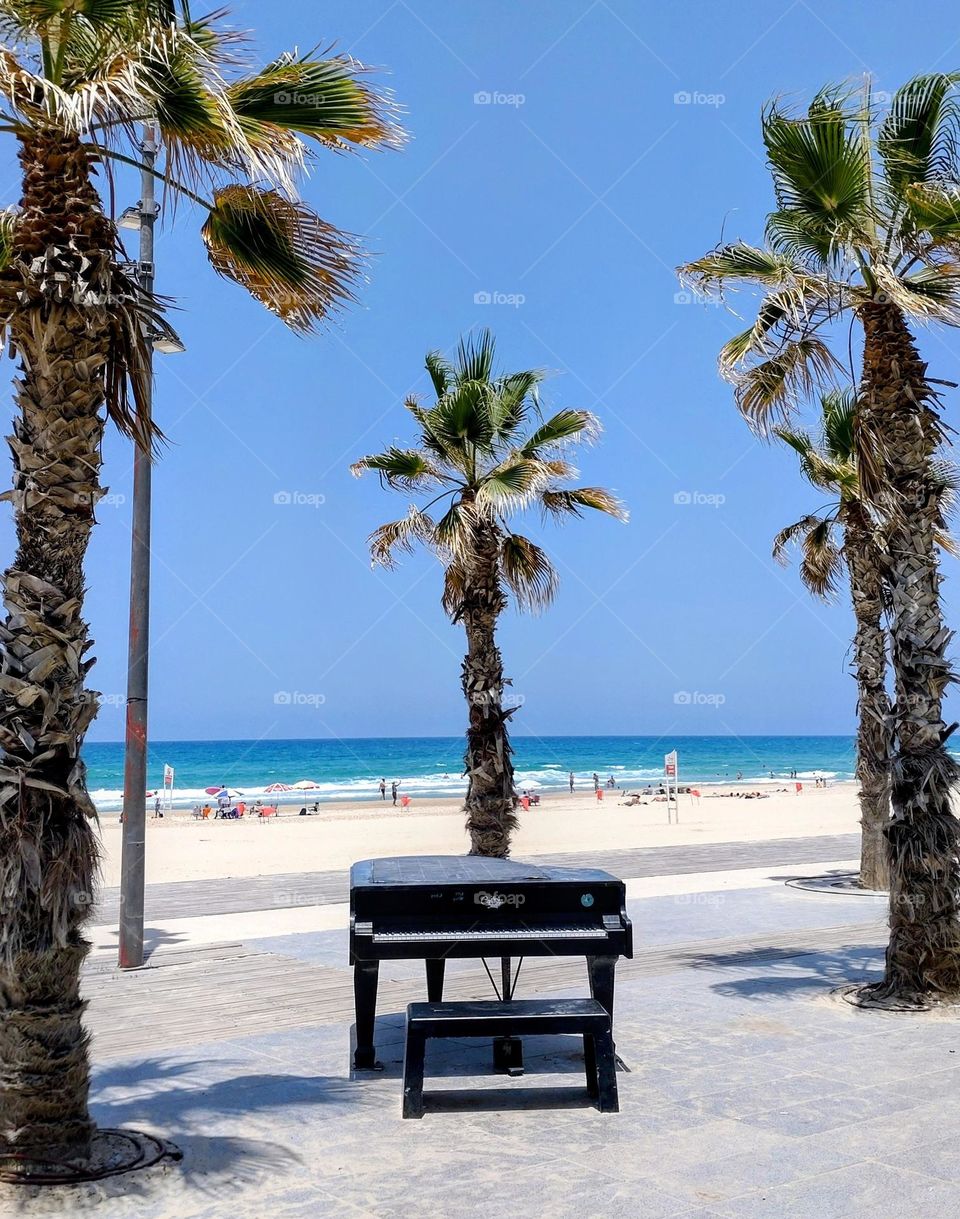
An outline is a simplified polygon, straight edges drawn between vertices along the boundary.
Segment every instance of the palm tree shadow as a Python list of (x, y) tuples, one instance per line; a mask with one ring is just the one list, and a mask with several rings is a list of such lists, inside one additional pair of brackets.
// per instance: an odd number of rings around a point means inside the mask
[[(209, 1062), (189, 1061), (173, 1062), (157, 1058), (110, 1064), (96, 1073), (91, 1107), (99, 1126), (141, 1129), (163, 1135), (182, 1152), (182, 1159), (144, 1173), (133, 1173), (99, 1183), (105, 1198), (121, 1194), (148, 1197), (161, 1191), (169, 1195), (171, 1208), (197, 1194), (220, 1198), (251, 1186), (262, 1186), (265, 1195), (273, 1182), (299, 1172), (303, 1159), (290, 1147), (278, 1141), (206, 1133), (215, 1123), (242, 1120), (246, 1128), (269, 1129), (272, 1116), (290, 1107), (337, 1106), (341, 1117), (373, 1101), (346, 1078), (289, 1074), (241, 1074), (209, 1081)], [(217, 1060), (218, 1068), (242, 1068), (242, 1063)], [(288, 1114), (283, 1128), (290, 1129)]]
[(721, 995), (761, 1001), (775, 1000), (780, 997), (817, 991), (824, 992), (849, 983), (863, 984), (878, 981), (882, 975), (883, 949), (874, 947), (850, 946), (831, 951), (812, 952), (802, 948), (778, 950), (774, 957), (767, 948), (726, 953), (689, 953), (684, 962), (694, 969), (711, 970), (762, 968), (762, 972), (747, 977), (725, 978), (711, 984), (711, 990)]

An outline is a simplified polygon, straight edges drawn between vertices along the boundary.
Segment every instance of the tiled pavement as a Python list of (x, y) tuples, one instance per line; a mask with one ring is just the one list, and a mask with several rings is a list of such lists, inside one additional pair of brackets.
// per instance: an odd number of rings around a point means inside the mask
[[(172, 1138), (186, 1151), (183, 1165), (133, 1180), (122, 1197), (116, 1185), (92, 1191), (87, 1201), (105, 1219), (230, 1219), (245, 1215), (283, 1219), (349, 1215), (462, 1217), (471, 1215), (819, 1219), (960, 1215), (960, 1022), (949, 1017), (861, 1013), (830, 997), (831, 987), (879, 968), (883, 902), (772, 887), (727, 894), (649, 898), (630, 904), (639, 946), (716, 939), (737, 927), (809, 934), (847, 922), (852, 930), (844, 947), (789, 957), (707, 954), (652, 976), (622, 974), (617, 997), (616, 1044), (630, 1071), (620, 1074), (621, 1113), (603, 1116), (586, 1106), (576, 1039), (527, 1039), (525, 1076), (514, 1081), (488, 1073), (489, 1046), (478, 1042), (433, 1043), (428, 1050), (428, 1113), (422, 1121), (400, 1120), (401, 1012), (380, 1013), (377, 1042), (385, 1072), (350, 1078), (348, 1025), (306, 1025), (218, 1041), (214, 1028), (205, 1044), (104, 1062), (95, 1075), (94, 1108), (101, 1124), (142, 1126)], [(343, 945), (338, 933), (318, 933), (258, 946), (303, 961), (327, 958)]]

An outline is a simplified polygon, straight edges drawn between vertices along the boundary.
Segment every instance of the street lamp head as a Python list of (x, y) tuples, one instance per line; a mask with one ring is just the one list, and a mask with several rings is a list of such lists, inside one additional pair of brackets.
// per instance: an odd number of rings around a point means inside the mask
[(137, 230), (141, 227), (141, 208), (139, 204), (136, 206), (131, 206), (124, 209), (117, 222), (118, 227), (126, 229)]
[(152, 340), (153, 349), (158, 352), (165, 354), (183, 354), (186, 350), (185, 346), (177, 336), (171, 332), (155, 336)]

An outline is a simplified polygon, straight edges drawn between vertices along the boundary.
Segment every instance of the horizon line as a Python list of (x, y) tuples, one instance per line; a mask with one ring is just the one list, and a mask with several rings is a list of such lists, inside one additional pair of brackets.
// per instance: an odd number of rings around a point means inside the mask
[[(656, 740), (710, 739), (721, 740), (799, 739), (848, 739), (856, 736), (855, 730), (847, 733), (727, 733), (723, 734), (705, 733), (688, 733), (672, 735), (661, 733), (545, 733), (512, 733), (510, 740), (591, 739)], [(177, 744), (216, 744), (231, 743), (260, 744), (396, 740), (400, 741), (421, 740), (462, 740), (465, 734), (390, 735), (362, 736), (290, 737), (157, 738), (148, 741), (148, 745)], [(125, 745), (123, 740), (87, 740), (84, 745)]]

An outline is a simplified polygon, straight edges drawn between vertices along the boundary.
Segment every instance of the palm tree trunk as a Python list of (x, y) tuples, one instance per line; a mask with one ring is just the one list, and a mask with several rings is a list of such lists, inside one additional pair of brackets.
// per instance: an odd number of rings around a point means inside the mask
[(865, 305), (860, 310), (865, 332), (864, 375), (858, 417), (862, 450), (859, 466), (866, 494), (882, 512), (888, 541), (892, 660), (895, 678), (894, 743), (891, 783), (893, 816), (887, 832), (890, 868), (890, 932), (884, 979), (874, 994), (879, 999), (920, 1004), (960, 994), (960, 867), (958, 863), (960, 824), (951, 809), (951, 792), (960, 771), (943, 745), (949, 733), (942, 719), (942, 692), (952, 678), (945, 652), (951, 637), (943, 622), (937, 553), (938, 493), (931, 475), (931, 461), (941, 437), (926, 370), (900, 312), (893, 304), (878, 302)]
[(17, 301), (12, 307), (11, 339), (21, 373), (14, 386), (18, 412), (9, 442), (13, 459), (13, 488), (5, 496), (14, 506), (18, 545), (14, 561), (3, 577), (4, 622), (0, 628), (0, 1009), (0, 1156), (79, 1162), (89, 1157), (93, 1126), (87, 1108), (89, 1065), (78, 978), (88, 946), (80, 931), (90, 912), (99, 856), (79, 748), (97, 709), (96, 695), (83, 687), (92, 643), (81, 615), (84, 592), (83, 564), (98, 499), (104, 377), (109, 349), (107, 306), (115, 238), (91, 182), (88, 160), (77, 139), (50, 131), (25, 137), (20, 153), (23, 188), (14, 262), (0, 290)]
[(854, 643), (854, 669), (858, 692), (857, 767), (861, 816), (861, 846), (860, 885), (866, 889), (884, 890), (888, 887), (889, 873), (885, 832), (890, 820), (890, 701), (885, 682), (886, 668), (886, 637), (883, 624), (883, 576), (878, 564), (879, 556), (868, 524), (854, 507), (844, 509), (844, 558), (849, 573), (852, 601), (856, 624)]
[(500, 537), (495, 525), (482, 520), (473, 526), (470, 553), (464, 562), (464, 596), (458, 616), (465, 626), (468, 649), (462, 667), (462, 687), (467, 702), (469, 719), (465, 763), (468, 785), (465, 807), (472, 854), (502, 857), (509, 855), (510, 837), (517, 825), (512, 752), (506, 724), (512, 711), (503, 709), (503, 661), (495, 638), (498, 619), (507, 604), (499, 578)]

